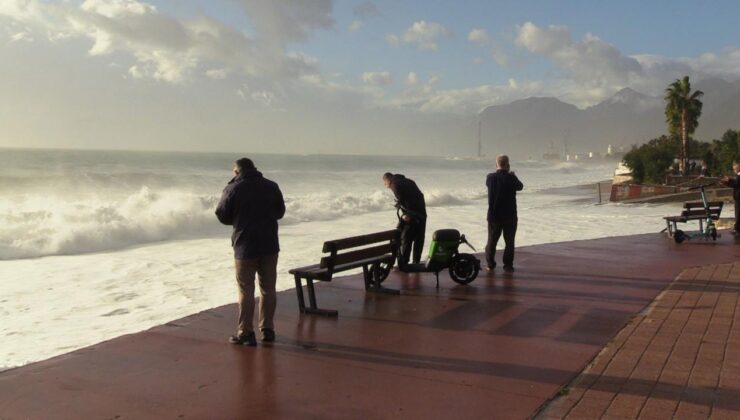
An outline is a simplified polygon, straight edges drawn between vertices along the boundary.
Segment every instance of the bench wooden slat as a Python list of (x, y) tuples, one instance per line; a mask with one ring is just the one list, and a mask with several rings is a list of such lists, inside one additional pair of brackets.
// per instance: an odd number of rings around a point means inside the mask
[(334, 256), (323, 257), (320, 262), (322, 268), (334, 266), (336, 267), (345, 264), (374, 257), (379, 257), (385, 254), (391, 254), (393, 250), (393, 245), (389, 242), (381, 245), (348, 252)]
[[(332, 271), (334, 273), (350, 270), (374, 263), (379, 262), (392, 262), (396, 259), (391, 255), (387, 255), (381, 258), (377, 257), (373, 257), (355, 261), (340, 265), (336, 265)], [(291, 270), (291, 274), (297, 274), (310, 277), (319, 280), (330, 280), (329, 276), (330, 272), (328, 267), (321, 267), (318, 265), (304, 267), (306, 269), (295, 269)]]
[[(691, 218), (706, 218), (707, 212), (703, 210), (694, 210), (686, 211), (682, 212), (681, 217), (693, 219)], [(709, 214), (713, 217), (718, 216), (722, 209), (709, 209)]]
[(299, 274), (304, 273), (311, 272), (317, 269), (321, 269), (320, 264), (314, 264), (312, 265), (290, 269), (288, 274)]
[[(704, 207), (703, 202), (699, 201), (700, 202), (685, 202), (684, 204), (684, 209), (702, 208)], [(719, 201), (713, 201), (708, 203), (710, 208), (715, 207), (719, 207), (719, 208), (723, 207), (724, 203), (725, 202)]]
[(391, 230), (387, 231), (379, 232), (364, 235), (327, 241), (323, 244), (323, 252), (334, 252), (346, 249), (375, 243), (385, 241), (389, 241), (395, 238), (397, 234), (397, 230)]

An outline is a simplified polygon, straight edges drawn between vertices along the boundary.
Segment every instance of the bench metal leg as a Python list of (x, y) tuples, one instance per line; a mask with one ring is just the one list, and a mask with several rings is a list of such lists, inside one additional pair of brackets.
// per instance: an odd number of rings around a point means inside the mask
[(312, 279), (306, 277), (306, 280), (309, 298), (309, 307), (306, 307), (304, 297), (302, 286), (301, 277), (295, 274), (296, 287), (299, 304), (299, 312), (306, 314), (312, 314), (333, 317), (338, 316), (338, 310), (332, 310), (322, 309), (317, 307), (314, 285)]
[(365, 282), (365, 287), (366, 291), (378, 293), (390, 294), (395, 295), (400, 295), (400, 290), (387, 288), (381, 286), (377, 280), (378, 273), (370, 270), (366, 264), (363, 268), (363, 274)]
[(299, 308), (300, 313), (304, 313), (306, 308), (305, 307), (305, 302), (302, 285), (301, 278), (298, 274), (294, 274), (296, 289)]

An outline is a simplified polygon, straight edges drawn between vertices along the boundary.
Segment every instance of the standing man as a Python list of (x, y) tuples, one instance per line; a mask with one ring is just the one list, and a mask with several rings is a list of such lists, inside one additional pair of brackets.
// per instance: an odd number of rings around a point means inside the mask
[(505, 244), (505, 249), (503, 257), (504, 272), (514, 272), (513, 262), (514, 258), (515, 237), (518, 221), (516, 201), (516, 192), (523, 190), (523, 185), (510, 168), (509, 158), (505, 155), (499, 155), (496, 159), (497, 171), (488, 175), (486, 181), (489, 202), (487, 218), (488, 224), (488, 240), (486, 248), (487, 270), (492, 271), (496, 265), (495, 258), (496, 247), (501, 234), (503, 233)]
[(401, 208), (402, 214), (398, 227), (401, 235), (400, 253), (398, 259), (399, 268), (403, 269), (412, 255), (411, 251), (413, 245), (413, 257), (412, 261), (415, 265), (420, 262), (424, 244), (426, 223), (427, 216), (424, 196), (414, 181), (401, 174), (393, 174), (388, 172), (383, 175), (383, 181), (386, 187), (392, 190), (396, 199), (396, 208)]
[(275, 340), (273, 319), (276, 307), (276, 269), (279, 251), (278, 230), (278, 220), (284, 216), (285, 206), (282, 194), (276, 183), (263, 177), (249, 158), (241, 158), (234, 163), (234, 177), (225, 188), (216, 210), (216, 215), (221, 223), (233, 226), (232, 243), (234, 251), (236, 274), (238, 289), (239, 316), (237, 333), (228, 340), (233, 344), (252, 346), (257, 345), (253, 327), (255, 274), (258, 278), (260, 291), (259, 312), (259, 324), (263, 342), (271, 342)]
[(721, 180), (721, 184), (728, 186), (733, 188), (733, 194), (735, 214), (735, 221), (732, 233), (736, 235), (740, 235), (740, 159), (734, 159), (732, 167), (735, 177), (724, 176)]

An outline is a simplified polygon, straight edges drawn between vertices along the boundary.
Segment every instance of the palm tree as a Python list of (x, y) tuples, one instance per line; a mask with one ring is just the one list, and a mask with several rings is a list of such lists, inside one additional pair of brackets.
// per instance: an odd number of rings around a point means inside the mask
[(681, 139), (681, 157), (680, 168), (684, 176), (688, 175), (689, 147), (689, 136), (695, 131), (698, 126), (698, 119), (701, 115), (703, 105), (699, 98), (703, 95), (703, 92), (698, 90), (691, 93), (691, 87), (688, 75), (682, 79), (676, 79), (665, 91), (664, 99), (666, 103), (665, 112), (666, 121), (669, 127), (670, 133), (674, 136), (680, 135)]

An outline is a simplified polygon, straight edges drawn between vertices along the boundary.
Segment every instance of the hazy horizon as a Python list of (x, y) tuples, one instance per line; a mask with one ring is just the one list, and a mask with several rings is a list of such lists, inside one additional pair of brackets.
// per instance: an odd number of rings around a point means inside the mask
[[(0, 4), (0, 120), (0, 147), (164, 151), (314, 154), (468, 156), (477, 153), (477, 114), (487, 107), (533, 97), (553, 97), (582, 109), (600, 103), (626, 87), (657, 97), (673, 79), (689, 74), (693, 81), (716, 78), (732, 81), (740, 79), (740, 31), (732, 20), (740, 11), (740, 3), (722, 0), (703, 7), (687, 1), (673, 2), (669, 11), (660, 5), (631, 2), (544, 4), (535, 1), (495, 4), (479, 0), (453, 6), (444, 2), (343, 1), (237, 0), (228, 2), (149, 0), (78, 0), (68, 1), (2, 0)], [(688, 21), (702, 31), (684, 30)], [(625, 138), (625, 144), (648, 140)]]

